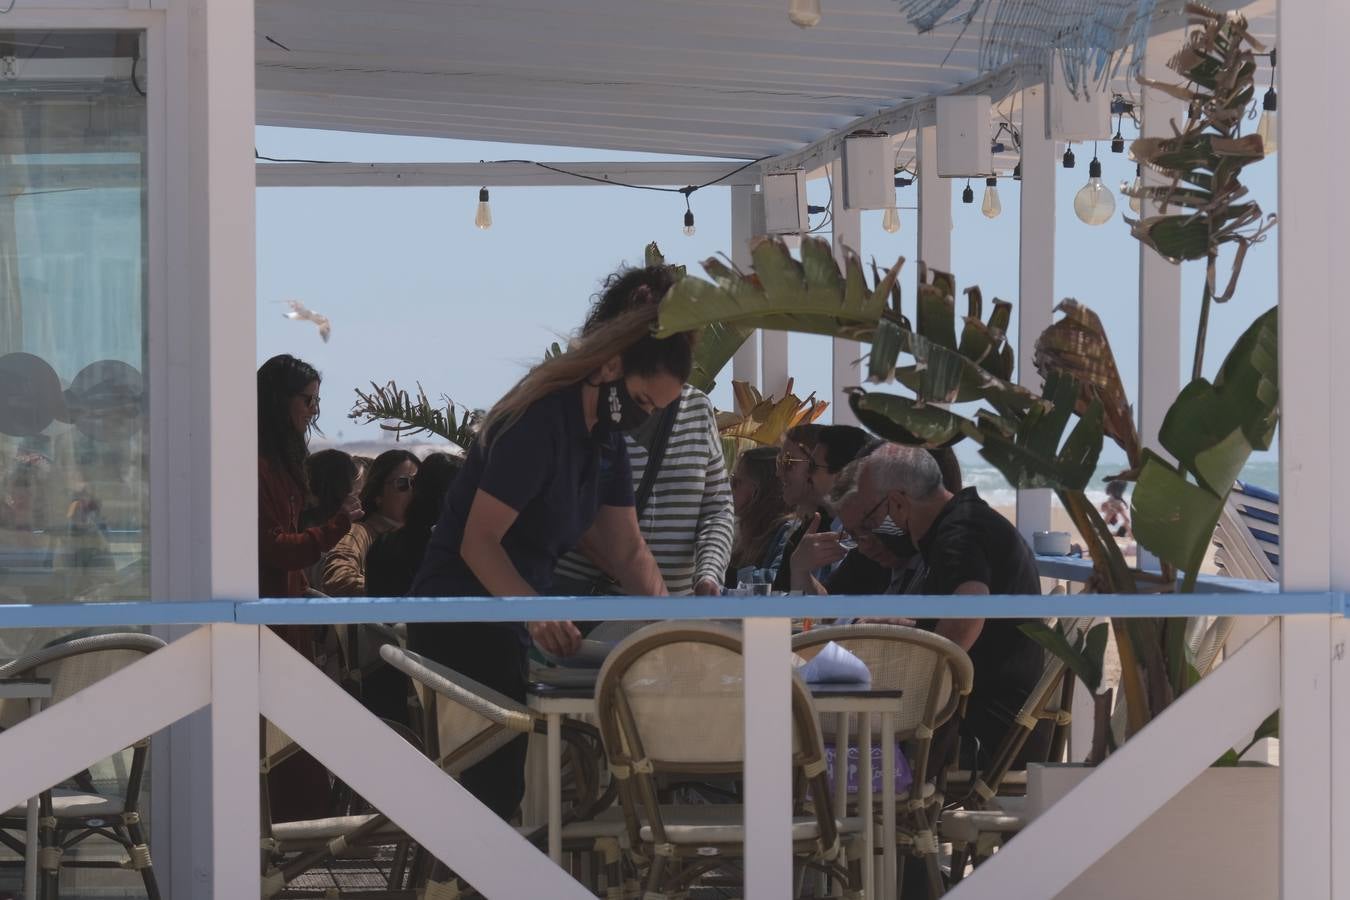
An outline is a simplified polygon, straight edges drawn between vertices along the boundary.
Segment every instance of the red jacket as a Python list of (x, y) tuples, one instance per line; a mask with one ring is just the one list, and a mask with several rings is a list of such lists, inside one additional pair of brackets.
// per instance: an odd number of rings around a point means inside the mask
[(322, 555), (333, 548), (350, 529), (351, 520), (341, 511), (326, 523), (302, 531), (299, 527), (299, 518), (304, 505), (302, 489), (282, 466), (260, 457), (258, 467), (259, 499), (259, 593), (261, 597), (303, 597), (308, 584), (303, 570), (318, 562)]

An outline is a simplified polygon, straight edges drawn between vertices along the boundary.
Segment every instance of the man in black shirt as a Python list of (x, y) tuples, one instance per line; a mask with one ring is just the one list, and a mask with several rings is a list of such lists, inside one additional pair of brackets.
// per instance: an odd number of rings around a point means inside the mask
[[(891, 445), (881, 447), (864, 462), (857, 489), (856, 504), (865, 510), (860, 530), (872, 531), (888, 519), (907, 534), (926, 565), (924, 594), (1007, 595), (1040, 594), (1040, 583), (1033, 554), (1012, 523), (991, 508), (972, 487), (953, 494), (944, 487), (941, 470), (927, 450)], [(978, 740), (983, 763), (995, 751), (1040, 676), (1044, 660), (1041, 648), (1019, 630), (1026, 618), (939, 619), (934, 630), (965, 649), (974, 664), (974, 683), (962, 732)], [(1022, 757), (1029, 758), (1040, 749), (1030, 741)]]

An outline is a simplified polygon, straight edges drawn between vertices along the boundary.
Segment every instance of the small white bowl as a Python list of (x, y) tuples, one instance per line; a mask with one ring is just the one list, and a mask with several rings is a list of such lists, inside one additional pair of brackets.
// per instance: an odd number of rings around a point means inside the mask
[(1046, 556), (1064, 556), (1069, 554), (1071, 548), (1069, 532), (1059, 531), (1038, 531), (1033, 534), (1033, 548), (1036, 554)]

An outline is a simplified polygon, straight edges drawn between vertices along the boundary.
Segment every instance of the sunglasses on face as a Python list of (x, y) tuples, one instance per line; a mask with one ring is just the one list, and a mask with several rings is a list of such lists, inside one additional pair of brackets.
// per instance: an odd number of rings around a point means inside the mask
[(298, 397), (303, 400), (307, 408), (311, 410), (317, 409), (320, 402), (319, 394), (299, 394)]
[(776, 461), (779, 472), (788, 472), (792, 471), (799, 465), (806, 465), (808, 474), (814, 473), (817, 469), (821, 467), (818, 463), (811, 459), (793, 456), (785, 452), (781, 452)]
[(393, 485), (396, 490), (400, 492), (406, 492), (410, 490), (414, 484), (415, 476), (409, 475), (396, 476), (393, 481)]

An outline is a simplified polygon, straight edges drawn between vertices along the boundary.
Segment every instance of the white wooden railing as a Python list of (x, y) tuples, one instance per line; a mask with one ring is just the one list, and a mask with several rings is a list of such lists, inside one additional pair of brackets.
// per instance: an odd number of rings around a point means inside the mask
[[(1283, 744), (1350, 737), (1350, 670), (1343, 665), (1347, 626), (1343, 594), (1204, 594), (1200, 595), (994, 597), (346, 598), (0, 606), (0, 628), (175, 624), (201, 625), (180, 639), (0, 735), (0, 808), (10, 808), (38, 791), (201, 708), (209, 707), (212, 725), (211, 804), (213, 847), (209, 895), (223, 900), (259, 896), (258, 716), (266, 716), (436, 856), (491, 898), (586, 897), (588, 892), (266, 628), (271, 624), (413, 621), (486, 621), (739, 618), (744, 620), (747, 755), (761, 763), (747, 768), (747, 897), (758, 900), (791, 896), (790, 834), (789, 695), (781, 664), (789, 650), (789, 618), (838, 616), (987, 617), (1252, 615), (1279, 617), (1097, 770), (1089, 779), (952, 892), (958, 898), (1052, 897), (1275, 709), (1314, 690), (1329, 701), (1330, 728), (1308, 734), (1286, 727)], [(1332, 785), (1337, 817), (1350, 788), (1324, 773), (1284, 771), (1285, 794), (1306, 792), (1305, 778)], [(1316, 653), (1329, 647), (1321, 666), (1303, 666), (1321, 685), (1289, 678), (1288, 653)], [(1350, 746), (1332, 748), (1344, 758)]]

